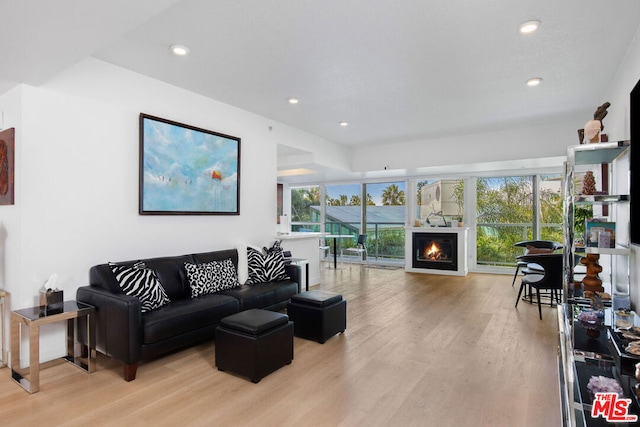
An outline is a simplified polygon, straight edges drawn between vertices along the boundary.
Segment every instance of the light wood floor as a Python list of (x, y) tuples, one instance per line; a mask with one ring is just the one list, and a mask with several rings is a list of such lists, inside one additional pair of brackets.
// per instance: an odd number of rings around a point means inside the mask
[(122, 380), (122, 365), (99, 355), (97, 371), (90, 376), (67, 363), (41, 370), (41, 391), (31, 396), (11, 381), (9, 368), (0, 369), (0, 424), (4, 426), (146, 425), (227, 426), (555, 426), (560, 424), (556, 352), (556, 308), (543, 307), (543, 321), (538, 320), (537, 307), (522, 303), (514, 309), (518, 286), (511, 288), (511, 276), (470, 274), (465, 278), (404, 273), (400, 270), (348, 267), (343, 271), (323, 270), (320, 288), (341, 293), (347, 299), (348, 313), (347, 331), (322, 344), (295, 338), (295, 357), (293, 363), (266, 377), (258, 384), (215, 370), (213, 341), (140, 365), (136, 381), (128, 383)]

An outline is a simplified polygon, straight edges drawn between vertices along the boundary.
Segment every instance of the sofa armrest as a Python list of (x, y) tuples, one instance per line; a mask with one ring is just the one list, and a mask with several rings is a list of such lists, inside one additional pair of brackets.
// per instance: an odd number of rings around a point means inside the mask
[(95, 306), (95, 318), (93, 325), (95, 336), (96, 350), (104, 354), (128, 364), (136, 363), (140, 360), (142, 352), (142, 330), (141, 307), (139, 299), (125, 294), (117, 294), (95, 286), (85, 286), (77, 289), (76, 300)]
[(304, 266), (293, 264), (286, 264), (285, 267), (286, 274), (290, 277), (291, 280), (297, 283), (298, 287), (298, 293), (302, 292), (301, 291), (301, 282), (302, 284), (301, 278), (303, 273), (302, 268)]

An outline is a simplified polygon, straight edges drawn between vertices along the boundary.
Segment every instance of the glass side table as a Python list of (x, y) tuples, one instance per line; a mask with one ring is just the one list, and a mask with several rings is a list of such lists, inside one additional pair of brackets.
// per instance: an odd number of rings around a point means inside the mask
[[(38, 307), (27, 308), (11, 312), (11, 361), (12, 379), (30, 393), (38, 392), (40, 385), (39, 336), (40, 326), (46, 324), (67, 320), (67, 355), (52, 362), (61, 360), (70, 362), (79, 368), (89, 373), (94, 372), (96, 354), (92, 347), (91, 323), (94, 312), (94, 307), (77, 301), (65, 301), (62, 311), (54, 314), (48, 313), (44, 308)], [(87, 354), (76, 355), (76, 326), (79, 321), (86, 321), (87, 345)], [(20, 367), (21, 327), (27, 327), (29, 335), (29, 365), (26, 369)], [(46, 362), (42, 367), (50, 366), (50, 362)]]

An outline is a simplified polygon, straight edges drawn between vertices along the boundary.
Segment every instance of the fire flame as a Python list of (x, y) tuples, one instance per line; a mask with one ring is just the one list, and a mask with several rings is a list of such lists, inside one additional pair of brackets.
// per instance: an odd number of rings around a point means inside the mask
[(433, 242), (431, 246), (425, 249), (424, 253), (424, 257), (429, 260), (440, 260), (442, 257), (442, 253), (439, 246), (434, 242)]

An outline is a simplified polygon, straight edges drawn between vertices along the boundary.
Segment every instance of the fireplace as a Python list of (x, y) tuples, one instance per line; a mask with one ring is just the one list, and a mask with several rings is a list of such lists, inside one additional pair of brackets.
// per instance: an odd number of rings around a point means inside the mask
[(468, 272), (467, 259), (467, 240), (468, 228), (464, 227), (405, 227), (405, 271), (415, 273), (445, 275), (465, 276)]
[(457, 233), (413, 233), (412, 250), (413, 255), (411, 260), (413, 268), (445, 270), (457, 271), (458, 267), (457, 265), (458, 253), (457, 242), (458, 238)]

